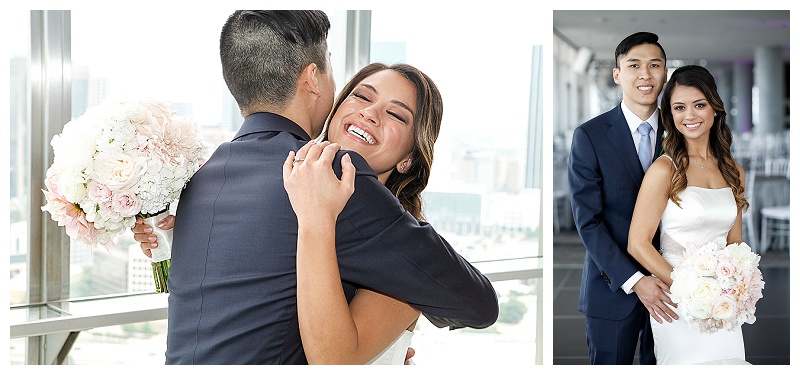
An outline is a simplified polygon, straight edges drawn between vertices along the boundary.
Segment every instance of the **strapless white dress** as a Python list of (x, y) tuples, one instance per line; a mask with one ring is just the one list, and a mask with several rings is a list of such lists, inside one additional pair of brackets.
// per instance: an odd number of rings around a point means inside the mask
[[(661, 219), (661, 251), (664, 258), (674, 267), (678, 266), (685, 249), (689, 244), (699, 245), (720, 237), (726, 238), (736, 219), (738, 210), (731, 188), (711, 189), (689, 186), (679, 194), (681, 208), (669, 200)], [(746, 364), (743, 337), (740, 328), (733, 331), (722, 330), (715, 333), (701, 333), (691, 328), (680, 312), (676, 311), (679, 315), (679, 319), (670, 323), (665, 322), (660, 324), (650, 317), (654, 340), (657, 364)]]
[(411, 340), (413, 336), (413, 332), (406, 330), (404, 330), (402, 334), (388, 347), (381, 353), (368, 363), (371, 365), (404, 365), (408, 347), (409, 347)]

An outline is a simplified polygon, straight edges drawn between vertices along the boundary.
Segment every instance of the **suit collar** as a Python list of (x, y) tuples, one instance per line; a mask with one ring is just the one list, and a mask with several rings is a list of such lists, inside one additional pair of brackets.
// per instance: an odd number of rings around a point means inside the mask
[[(639, 126), (643, 121), (635, 114), (621, 101), (620, 107), (623, 113), (625, 120), (629, 127), (631, 133), (634, 134)], [(646, 119), (644, 121), (646, 121), (657, 131), (657, 125), (660, 119), (659, 115), (661, 110), (657, 107), (655, 111)]]
[(280, 132), (290, 132), (297, 140), (311, 141), (310, 136), (299, 125), (285, 117), (274, 113), (260, 112), (262, 113), (254, 113), (246, 117), (239, 130), (233, 140), (239, 139), (250, 134), (273, 131)]

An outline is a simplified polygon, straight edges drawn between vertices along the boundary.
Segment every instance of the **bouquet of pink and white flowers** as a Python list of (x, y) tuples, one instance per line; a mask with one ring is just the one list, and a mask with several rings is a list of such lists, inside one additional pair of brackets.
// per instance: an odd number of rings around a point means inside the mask
[[(108, 245), (117, 235), (134, 226), (137, 216), (145, 218), (163, 217), (168, 213), (169, 205), (178, 199), (182, 189), (204, 161), (205, 149), (198, 126), (187, 118), (179, 116), (164, 102), (140, 100), (120, 100), (106, 99), (100, 104), (90, 108), (81, 116), (65, 125), (62, 132), (51, 139), (55, 159), (46, 174), (44, 194), (48, 203), (43, 207), (60, 226), (64, 226), (68, 235), (73, 239), (91, 245)], [(168, 275), (170, 244), (166, 243), (161, 254), (154, 253), (152, 259), (157, 292), (166, 292), (166, 279)]]
[(700, 332), (712, 333), (721, 329), (733, 330), (745, 323), (751, 324), (755, 322), (756, 302), (761, 299), (764, 286), (762, 274), (758, 267), (761, 256), (754, 253), (746, 243), (726, 245), (725, 239), (721, 237), (700, 246), (688, 246), (680, 265), (674, 269), (671, 275), (673, 282), (670, 290), (681, 311), (691, 326)]

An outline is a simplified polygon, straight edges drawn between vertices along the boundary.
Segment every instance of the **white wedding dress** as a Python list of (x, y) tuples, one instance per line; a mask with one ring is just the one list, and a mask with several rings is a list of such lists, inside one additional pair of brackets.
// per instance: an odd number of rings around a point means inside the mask
[(374, 365), (404, 365), (408, 347), (409, 347), (413, 333), (412, 331), (404, 330), (402, 334), (388, 347), (367, 364)]
[[(711, 189), (689, 186), (679, 194), (681, 208), (670, 200), (667, 205), (661, 219), (661, 251), (664, 258), (674, 267), (678, 265), (684, 250), (690, 244), (700, 245), (721, 236), (726, 238), (737, 217), (737, 208), (731, 188)], [(712, 334), (699, 332), (690, 328), (686, 319), (677, 311), (679, 319), (669, 323), (665, 321), (660, 324), (650, 317), (655, 345), (655, 353), (658, 364), (748, 364), (745, 360), (745, 353), (742, 333), (740, 327), (734, 331), (721, 330)]]

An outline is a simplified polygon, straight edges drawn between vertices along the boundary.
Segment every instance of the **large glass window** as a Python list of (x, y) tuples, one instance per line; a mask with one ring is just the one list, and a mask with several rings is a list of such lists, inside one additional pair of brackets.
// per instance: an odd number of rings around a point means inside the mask
[[(513, 23), (504, 17), (494, 17), (469, 11), (456, 17), (448, 10), (393, 10), (389, 11), (375, 10), (372, 14), (370, 60), (387, 63), (408, 63), (421, 69), (435, 81), (443, 96), (444, 116), (440, 136), (436, 143), (434, 163), (429, 185), (424, 195), (426, 218), (469, 260), (476, 261), (538, 256), (539, 200), (538, 187), (532, 186), (529, 176), (539, 172), (527, 159), (527, 151), (534, 151), (531, 84), (533, 46), (524, 37), (508, 38), (510, 34), (523, 36), (533, 34), (533, 27), (514, 29), (507, 26)], [(473, 27), (479, 18), (482, 27)]]
[[(431, 224), (466, 258), (478, 266), (487, 261), (541, 257), (540, 221), (541, 183), (539, 163), (542, 147), (536, 142), (541, 120), (535, 115), (541, 106), (537, 101), (541, 83), (540, 46), (533, 43), (535, 21), (514, 22), (513, 15), (492, 16), (493, 10), (460, 10), (457, 18), (451, 10), (426, 9), (423, 13), (413, 9), (374, 10), (371, 14), (370, 62), (408, 63), (422, 70), (435, 81), (443, 96), (444, 114), (440, 136), (436, 142), (434, 162), (429, 185), (424, 194), (424, 214)], [(468, 358), (475, 363), (499, 363), (534, 364), (537, 311), (537, 286), (542, 280), (519, 279), (493, 283), (500, 299), (500, 318), (496, 324), (484, 330), (437, 330), (427, 322), (420, 322), (412, 344), (419, 354), (419, 363), (450, 363), (460, 358)]]
[(19, 30), (19, 37), (7, 38), (6, 51), (10, 69), (9, 136), (10, 140), (9, 157), (9, 195), (2, 194), (3, 199), (9, 198), (10, 222), (9, 231), (10, 275), (9, 288), (11, 304), (27, 303), (28, 287), (27, 271), (28, 267), (28, 232), (30, 179), (28, 171), (30, 167), (30, 131), (30, 122), (28, 96), (29, 47), (30, 43), (29, 34), (30, 27), (29, 14), (25, 11), (14, 11), (18, 13), (7, 18), (9, 30)]

